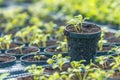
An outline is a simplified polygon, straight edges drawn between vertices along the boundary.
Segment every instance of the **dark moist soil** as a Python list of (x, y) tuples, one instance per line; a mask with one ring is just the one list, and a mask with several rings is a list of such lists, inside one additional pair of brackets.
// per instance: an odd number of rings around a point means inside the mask
[(59, 53), (63, 51), (61, 49), (57, 49), (56, 51), (56, 47), (52, 48), (49, 48), (45, 51), (50, 52), (55, 52)]
[[(30, 47), (28, 48), (22, 48), (23, 55), (24, 54), (25, 54), (38, 51), (38, 50), (39, 49)], [(10, 50), (6, 53), (13, 54), (21, 54), (20, 49), (13, 49), (11, 50)]]
[[(82, 24), (82, 27), (79, 33), (92, 33), (100, 31), (100, 28), (98, 27), (95, 26), (97, 25), (88, 24), (84, 23), (86, 24)], [(69, 25), (66, 29), (71, 32), (77, 32), (74, 27), (73, 25)]]
[(24, 77), (21, 77), (16, 80), (34, 80), (33, 76), (28, 76)]
[[(57, 68), (53, 69), (52, 66), (46, 66), (44, 72), (45, 73), (49, 74), (53, 74), (55, 72), (62, 72)], [(68, 63), (67, 63), (63, 65), (62, 70), (63, 71), (68, 71), (66, 70), (72, 66)]]
[[(104, 46), (101, 52), (103, 52), (111, 50), (113, 47), (114, 46), (106, 46), (105, 48)], [(99, 49), (98, 50), (99, 52)]]
[(34, 55), (40, 57), (40, 59), (34, 58), (34, 56), (31, 56), (23, 60), (27, 61), (31, 61), (33, 62), (36, 61), (45, 61), (49, 58), (44, 55)]
[(0, 56), (0, 64), (5, 62), (13, 60), (15, 58), (8, 56)]
[(111, 78), (120, 79), (120, 72), (115, 72), (113, 76), (111, 76), (113, 77)]
[(111, 32), (106, 32), (105, 35), (105, 39), (107, 39), (111, 37), (115, 37), (115, 33)]
[(19, 44), (13, 43), (11, 45), (10, 43), (10, 48), (15, 48), (21, 46)]
[(103, 69), (104, 70), (109, 70), (113, 67), (110, 66), (111, 62), (110, 61), (106, 61), (104, 64), (104, 68), (102, 65), (96, 63), (97, 66), (93, 66), (94, 67), (98, 68), (96, 67), (99, 66), (99, 68)]
[(108, 39), (107, 38), (108, 43), (120, 43), (120, 37), (116, 38), (118, 37), (113, 37)]

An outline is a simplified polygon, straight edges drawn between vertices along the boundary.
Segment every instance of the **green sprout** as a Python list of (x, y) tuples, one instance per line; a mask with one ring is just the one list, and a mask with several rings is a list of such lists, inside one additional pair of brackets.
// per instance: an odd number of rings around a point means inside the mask
[(59, 68), (60, 71), (62, 71), (62, 66), (69, 60), (67, 58), (63, 58), (62, 55), (63, 54), (59, 54), (57, 55), (53, 55), (52, 58), (48, 59), (47, 62), (49, 64), (53, 64), (52, 68), (53, 66), (53, 69), (58, 68)]
[(12, 35), (10, 34), (8, 35), (6, 35), (2, 37), (0, 37), (0, 49), (9, 49), (10, 47), (11, 42), (12, 44)]
[(105, 69), (107, 65), (106, 62), (108, 61), (106, 57), (104, 56), (100, 56), (96, 58), (95, 61), (99, 63), (97, 64), (100, 64), (100, 66), (94, 65), (98, 68)]
[(105, 35), (105, 31), (103, 29), (101, 35), (100, 39), (98, 43), (99, 51), (102, 51), (103, 47), (104, 44), (107, 43), (107, 40), (104, 39)]
[(35, 54), (34, 57), (35, 59), (39, 61), (43, 58), (47, 58), (46, 59), (48, 58), (44, 55), (39, 55)]
[(48, 38), (50, 35), (51, 34), (36, 34), (35, 38), (30, 42), (30, 45), (37, 45), (39, 47), (46, 47), (47, 46), (46, 42), (47, 44)]
[(57, 41), (58, 45), (55, 50), (55, 51), (60, 50), (62, 50), (62, 52), (67, 52), (68, 50), (67, 44), (67, 40), (65, 38), (64, 41)]
[[(31, 66), (26, 67), (26, 70), (28, 70), (29, 73), (33, 74), (34, 77), (34, 80), (41, 80), (42, 79), (42, 80), (46, 80), (45, 74), (43, 73), (44, 72), (44, 68), (42, 66), (31, 65)], [(43, 79), (43, 78), (45, 78)]]
[(120, 73), (120, 56), (116, 56), (118, 57), (113, 57), (113, 59), (114, 61), (109, 65), (112, 66), (113, 71), (114, 70), (118, 69), (116, 70), (119, 70)]
[(79, 16), (75, 16), (75, 17), (66, 23), (69, 25), (71, 25), (72, 24), (75, 30), (78, 32), (82, 31), (82, 25), (85, 20), (89, 18), (85, 17), (84, 19), (82, 15), (77, 15)]
[[(79, 80), (82, 80), (82, 72), (81, 74), (82, 70), (83, 72), (82, 67), (85, 65), (81, 63), (86, 62), (85, 60), (82, 60), (78, 61), (73, 61), (70, 63), (72, 67), (73, 68), (69, 68), (68, 71), (69, 73), (72, 72), (72, 75), (71, 73), (69, 77), (77, 76)], [(76, 74), (73, 74), (74, 73)]]
[(99, 68), (94, 68), (92, 72), (90, 72), (88, 76), (90, 77), (88, 77), (89, 79), (87, 80), (108, 80), (109, 77), (113, 75), (114, 71), (112, 70), (106, 71)]
[(0, 80), (2, 80), (8, 76), (10, 74), (8, 73), (0, 73)]
[(42, 30), (37, 27), (39, 26), (30, 26), (32, 27), (29, 26), (27, 27), (22, 29), (15, 34), (15, 36), (21, 39), (22, 39), (23, 42), (29, 42), (35, 40), (33, 39), (37, 37), (36, 36), (41, 34), (42, 32)]
[(61, 41), (63, 41), (65, 37), (63, 32), (65, 27), (66, 26), (60, 26), (58, 30), (56, 31), (55, 32), (56, 36), (55, 34), (55, 39)]
[(23, 52), (22, 48), (26, 46), (24, 45), (20, 45), (22, 46), (19, 46), (13, 49), (16, 49), (14, 50), (18, 49), (22, 55), (23, 53)]

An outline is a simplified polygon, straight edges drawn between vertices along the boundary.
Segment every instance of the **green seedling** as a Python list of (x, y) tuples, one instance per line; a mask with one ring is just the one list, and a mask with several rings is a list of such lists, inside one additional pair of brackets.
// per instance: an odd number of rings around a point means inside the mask
[(46, 42), (47, 44), (48, 38), (50, 35), (51, 34), (36, 34), (35, 38), (30, 42), (30, 45), (37, 45), (39, 47), (46, 47), (47, 46)]
[(26, 66), (26, 71), (27, 69), (29, 73), (33, 74), (34, 78), (34, 80), (46, 80), (45, 74), (42, 72), (44, 72), (44, 68), (41, 66), (32, 65), (27, 67)]
[(34, 58), (39, 61), (43, 58), (47, 58), (46, 57), (45, 55), (39, 55), (35, 54)]
[(94, 65), (98, 68), (105, 69), (106, 65), (107, 67), (106, 61), (107, 63), (107, 58), (104, 56), (100, 56), (98, 57), (97, 57), (95, 61), (99, 64), (100, 64), (100, 66)]
[(60, 26), (58, 30), (56, 31), (55, 32), (55, 39), (59, 41), (63, 41), (65, 37), (63, 31), (64, 33), (65, 26)]
[[(112, 70), (106, 71), (99, 68), (95, 68), (91, 71), (93, 72), (90, 72), (88, 76), (89, 76), (88, 79), (89, 80), (108, 80), (109, 77), (113, 75), (114, 71)], [(99, 74), (98, 75), (98, 73), (99, 73)]]
[(9, 49), (10, 47), (11, 42), (12, 44), (12, 35), (10, 34), (8, 35), (6, 35), (2, 37), (0, 37), (0, 49)]
[(82, 25), (85, 20), (89, 18), (85, 17), (84, 19), (82, 15), (77, 15), (79, 16), (75, 16), (75, 17), (66, 23), (69, 25), (71, 25), (72, 24), (75, 30), (78, 32), (82, 31)]
[(52, 58), (48, 59), (47, 62), (49, 64), (53, 64), (52, 68), (53, 66), (53, 69), (58, 68), (59, 68), (60, 71), (62, 71), (62, 66), (69, 60), (67, 58), (63, 58), (62, 55), (63, 54), (59, 54), (57, 55), (53, 55)]
[(119, 70), (120, 73), (120, 56), (116, 56), (118, 57), (113, 57), (113, 62), (109, 65), (112, 66), (113, 71), (114, 70), (118, 69), (116, 70)]
[(10, 74), (8, 73), (0, 73), (0, 80), (2, 80), (8, 76)]
[(33, 41), (36, 37), (36, 36), (41, 34), (42, 32), (43, 31), (36, 26), (30, 26), (32, 27), (29, 26), (25, 28), (24, 28), (16, 33), (15, 36), (22, 39), (22, 41), (26, 43), (27, 42)]
[(55, 28), (58, 26), (53, 22), (48, 22), (50, 23), (47, 23), (44, 25), (45, 29), (45, 31), (43, 32), (51, 34), (55, 34)]
[(102, 30), (101, 36), (99, 41), (98, 44), (99, 51), (102, 51), (103, 47), (104, 44), (107, 43), (107, 40), (104, 39), (105, 36), (105, 32), (106, 31)]
[[(14, 15), (15, 14), (13, 14), (11, 19), (7, 21), (9, 22), (6, 23), (6, 25), (4, 25), (5, 29), (5, 32), (8, 32), (16, 28), (19, 28), (25, 26), (26, 19), (28, 18), (28, 14), (25, 12), (23, 13), (18, 14), (20, 13), (18, 13)], [(13, 16), (14, 16), (14, 17), (13, 18)], [(9, 18), (8, 17), (8, 19), (9, 19)]]
[(14, 50), (18, 49), (20, 52), (20, 54), (24, 54), (22, 48), (26, 46), (24, 45), (20, 45), (22, 46), (19, 46), (13, 49), (16, 49)]
[(68, 52), (67, 40), (65, 38), (64, 41), (57, 41), (58, 46), (56, 47), (55, 51), (60, 50), (63, 52)]

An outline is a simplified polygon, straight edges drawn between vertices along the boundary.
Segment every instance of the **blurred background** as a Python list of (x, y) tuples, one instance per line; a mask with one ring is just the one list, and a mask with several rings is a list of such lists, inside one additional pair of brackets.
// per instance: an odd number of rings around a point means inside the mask
[(108, 25), (108, 27), (111, 27), (112, 25), (112, 28), (119, 29), (120, 21), (120, 0), (0, 0), (0, 33), (5, 34), (10, 33), (14, 33), (18, 31), (22, 28), (24, 28), (28, 26), (33, 26), (33, 25), (37, 26), (41, 26), (45, 23), (47, 23), (51, 22), (59, 26), (65, 25), (66, 21), (70, 19), (79, 14), (81, 14), (85, 17), (89, 17), (91, 19), (87, 20), (90, 22), (94, 22), (98, 24), (104, 25)]

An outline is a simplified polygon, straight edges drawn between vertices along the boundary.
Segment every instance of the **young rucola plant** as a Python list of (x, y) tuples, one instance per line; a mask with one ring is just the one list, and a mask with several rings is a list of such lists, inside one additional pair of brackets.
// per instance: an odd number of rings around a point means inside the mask
[(54, 22), (50, 21), (52, 22), (46, 23), (44, 24), (44, 28), (45, 28), (44, 32), (47, 33), (51, 34), (55, 34), (56, 31), (55, 30), (57, 26)]
[(68, 51), (67, 40), (65, 38), (64, 41), (57, 41), (58, 46), (57, 47), (55, 50), (55, 51), (60, 50), (63, 52), (67, 52)]
[(22, 13), (14, 15), (14, 17), (13, 17), (9, 20), (8, 21), (3, 27), (5, 27), (5, 32), (7, 32), (16, 28), (19, 28), (25, 26), (26, 19), (28, 18), (28, 14), (25, 12), (26, 13)]
[(34, 53), (33, 51), (34, 57), (35, 60), (40, 61), (42, 58), (47, 59), (47, 57), (46, 56), (41, 54), (42, 55), (38, 55), (35, 51)]
[(69, 75), (68, 76), (69, 80), (76, 80), (76, 77), (79, 78), (77, 80), (107, 80), (107, 78), (111, 76), (113, 73), (113, 71), (111, 70), (107, 71), (103, 69), (102, 69), (98, 66), (97, 68), (93, 62), (92, 64), (92, 60), (90, 64), (86, 65), (85, 65), (81, 63), (86, 61), (82, 60), (84, 61), (80, 60), (82, 61), (73, 61), (72, 60), (71, 65), (73, 67), (68, 69), (68, 73)]
[(64, 38), (64, 33), (63, 33), (65, 26), (60, 26), (58, 30), (56, 31), (55, 32), (55, 36), (54, 36), (56, 40), (63, 41), (65, 37)]
[(38, 26), (30, 26), (32, 27), (29, 26), (25, 28), (24, 28), (16, 33), (15, 36), (22, 39), (23, 42), (28, 42), (33, 41), (33, 40), (36, 36), (37, 35), (42, 33), (42, 30), (39, 29)]
[(15, 48), (14, 47), (15, 51), (17, 48), (20, 52), (20, 54), (23, 54), (23, 52), (22, 48), (26, 46), (24, 45), (20, 45), (22, 46), (19, 46)]
[(47, 62), (49, 64), (53, 64), (52, 68), (53, 66), (53, 69), (58, 68), (59, 68), (60, 71), (64, 70), (62, 68), (62, 66), (67, 62), (68, 62), (69, 57), (64, 57), (63, 59), (62, 54), (57, 54), (59, 55), (53, 55), (52, 58), (48, 59)]
[(100, 40), (99, 39), (98, 45), (99, 51), (102, 51), (103, 47), (104, 44), (107, 43), (107, 40), (105, 40), (105, 31), (106, 33), (105, 29), (102, 29)]
[(92, 73), (91, 71), (88, 75), (88, 79), (86, 80), (108, 80), (109, 77), (113, 75), (114, 71), (112, 70), (108, 70), (110, 71), (103, 70), (99, 68), (93, 68)]
[(6, 35), (2, 37), (0, 37), (0, 49), (9, 49), (10, 47), (10, 45), (12, 41), (12, 35), (10, 34), (8, 35)]
[(94, 65), (95, 67), (100, 68), (104, 70), (106, 67), (107, 66), (109, 66), (105, 63), (109, 60), (104, 56), (100, 56), (95, 59), (95, 60), (99, 65), (99, 66), (95, 64)]
[(46, 47), (47, 46), (46, 42), (47, 44), (48, 38), (49, 36), (50, 38), (50, 34), (36, 34), (34, 39), (30, 42), (30, 45), (37, 45), (39, 47)]
[(8, 73), (0, 73), (0, 80), (2, 80), (8, 76), (10, 74)]
[(75, 30), (79, 33), (81, 30), (82, 32), (82, 25), (85, 20), (89, 18), (85, 17), (84, 19), (82, 15), (77, 15), (79, 16), (74, 16), (76, 17), (67, 22), (68, 25), (71, 25), (72, 24)]
[(26, 71), (27, 69), (29, 73), (33, 74), (33, 76), (34, 80), (47, 80), (46, 76), (47, 77), (46, 73), (45, 75), (44, 72), (44, 68), (41, 66), (32, 65), (27, 67), (26, 66)]
[(118, 70), (120, 73), (120, 56), (115, 56), (117, 57), (111, 57), (113, 58), (113, 62), (109, 65), (111, 65), (113, 70)]

